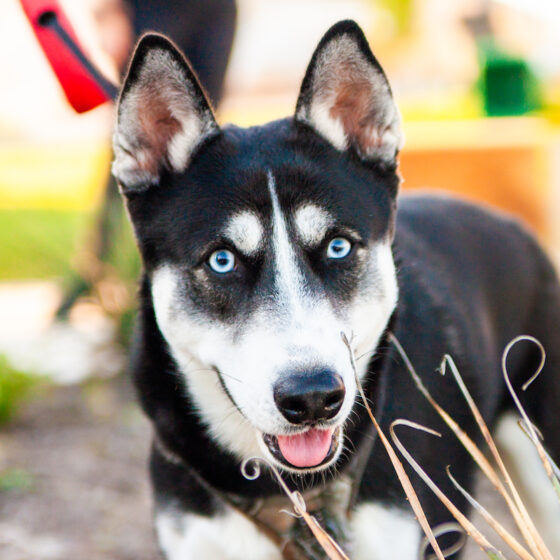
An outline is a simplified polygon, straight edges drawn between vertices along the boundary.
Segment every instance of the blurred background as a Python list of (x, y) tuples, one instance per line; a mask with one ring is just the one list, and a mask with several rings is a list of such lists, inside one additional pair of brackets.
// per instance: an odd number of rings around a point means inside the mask
[[(150, 430), (136, 407), (125, 375), (126, 349), (132, 328), (139, 261), (119, 198), (109, 177), (114, 106), (110, 101), (78, 114), (73, 108), (45, 54), (19, 0), (0, 0), (0, 289), (0, 556), (5, 560), (83, 557), (94, 559), (156, 558), (150, 531), (149, 497), (144, 472)], [(351, 17), (361, 25), (390, 80), (403, 115), (406, 144), (399, 160), (404, 192), (422, 188), (442, 189), (515, 213), (533, 229), (556, 260), (560, 247), (560, 6), (556, 0), (240, 0), (178, 1), (58, 0), (85, 52), (106, 79), (118, 82), (136, 37), (142, 30), (155, 29), (168, 33), (186, 50), (217, 107), (218, 121), (251, 125), (292, 114), (305, 68), (319, 39), (331, 23)]]

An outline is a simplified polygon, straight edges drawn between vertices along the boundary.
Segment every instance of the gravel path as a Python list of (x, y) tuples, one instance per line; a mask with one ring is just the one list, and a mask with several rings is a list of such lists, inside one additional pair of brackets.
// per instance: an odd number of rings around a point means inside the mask
[(78, 559), (99, 560), (156, 560), (158, 556), (154, 544), (151, 525), (150, 496), (147, 480), (146, 465), (150, 436), (149, 425), (135, 405), (131, 389), (123, 380), (90, 382), (85, 385), (50, 389), (43, 397), (27, 404), (14, 421), (0, 431), (0, 472), (2, 483), (0, 490), (0, 559), (5, 560), (63, 560)]

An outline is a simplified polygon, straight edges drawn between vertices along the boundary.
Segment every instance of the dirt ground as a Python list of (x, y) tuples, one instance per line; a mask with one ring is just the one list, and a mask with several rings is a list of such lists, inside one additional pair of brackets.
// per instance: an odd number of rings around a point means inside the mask
[[(159, 558), (155, 545), (151, 521), (151, 502), (147, 476), (147, 460), (150, 437), (150, 427), (135, 403), (133, 391), (124, 377), (109, 380), (90, 381), (78, 386), (49, 388), (42, 396), (26, 404), (11, 423), (0, 429), (0, 559), (8, 560), (155, 560)], [(487, 483), (479, 487), (478, 494), (494, 512), (502, 507)], [(486, 558), (471, 542), (465, 556), (469, 560)], [(494, 541), (499, 540), (479, 521), (479, 525)]]
[(147, 481), (146, 464), (151, 428), (134, 403), (133, 392), (124, 379), (110, 381), (94, 381), (81, 386), (51, 388), (42, 398), (29, 402), (11, 423), (0, 430), (0, 472), (4, 481), (0, 490), (0, 559), (5, 560), (154, 560), (158, 558), (151, 529), (150, 493)]

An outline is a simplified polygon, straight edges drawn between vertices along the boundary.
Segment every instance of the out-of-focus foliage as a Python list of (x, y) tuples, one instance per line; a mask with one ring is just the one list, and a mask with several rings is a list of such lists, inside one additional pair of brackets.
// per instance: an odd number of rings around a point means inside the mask
[(377, 0), (378, 5), (379, 4), (389, 11), (392, 15), (398, 32), (403, 34), (409, 30), (413, 12), (413, 4), (412, 0)]
[(64, 276), (69, 272), (71, 260), (75, 251), (76, 243), (80, 241), (84, 227), (91, 221), (86, 213), (52, 210), (0, 210), (0, 280), (11, 280), (25, 278), (41, 279)]
[(35, 375), (31, 375), (13, 368), (5, 357), (0, 355), (0, 424), (4, 423), (10, 419), (20, 403), (30, 396), (31, 392), (42, 381)]
[(27, 470), (21, 469), (7, 469), (0, 472), (0, 492), (11, 491), (15, 491), (20, 492), (27, 491), (33, 487), (33, 477)]

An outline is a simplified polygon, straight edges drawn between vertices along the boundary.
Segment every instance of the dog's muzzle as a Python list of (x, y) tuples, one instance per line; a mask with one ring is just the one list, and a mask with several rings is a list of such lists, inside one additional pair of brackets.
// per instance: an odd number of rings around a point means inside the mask
[(277, 383), (274, 388), (274, 400), (279, 411), (291, 424), (302, 425), (313, 425), (327, 421), (336, 416), (343, 404), (345, 395), (345, 388), (341, 376), (329, 370), (319, 370), (310, 373), (294, 374), (287, 376)]
[(329, 421), (336, 417), (342, 407), (346, 393), (344, 384), (340, 375), (328, 369), (321, 369), (309, 372), (284, 375), (274, 388), (274, 400), (279, 411), (290, 424), (304, 429), (300, 433), (287, 435), (263, 434), (263, 440), (273, 456), (282, 463), (293, 468), (316, 468), (329, 463), (336, 454), (340, 443), (341, 428), (329, 425)]

